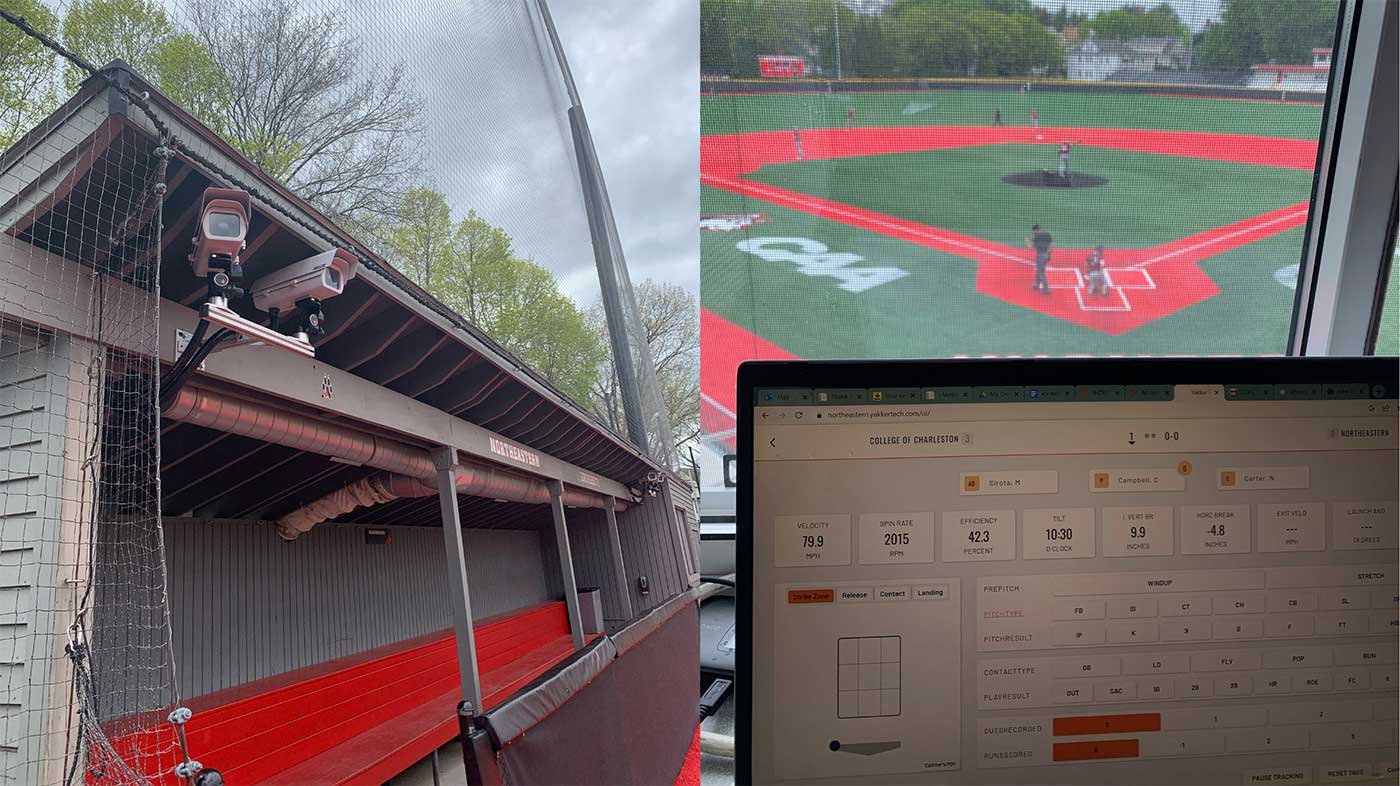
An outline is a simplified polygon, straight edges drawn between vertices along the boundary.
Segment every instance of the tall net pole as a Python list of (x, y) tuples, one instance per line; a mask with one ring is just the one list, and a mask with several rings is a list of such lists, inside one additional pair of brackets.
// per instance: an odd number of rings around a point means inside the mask
[(614, 219), (606, 187), (584, 111), (563, 50), (545, 0), (536, 0), (540, 15), (564, 81), (570, 102), (568, 114), (591, 237), (611, 346), (629, 439), (642, 450), (669, 467), (675, 467), (674, 442), (668, 414), (663, 405), (655, 370)]

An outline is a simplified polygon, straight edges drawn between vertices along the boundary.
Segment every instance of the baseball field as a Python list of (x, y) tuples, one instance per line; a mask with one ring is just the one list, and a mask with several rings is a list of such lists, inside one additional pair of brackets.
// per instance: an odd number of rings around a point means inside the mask
[[(705, 432), (723, 438), (733, 426), (734, 370), (746, 358), (1281, 354), (1286, 350), (1322, 114), (1316, 104), (1182, 97), (1166, 94), (1094, 94), (1014, 90), (702, 95), (702, 421)], [(1035, 223), (1053, 236), (1048, 294), (1034, 290), (1035, 254), (1026, 244)], [(1084, 260), (1095, 245), (1102, 245), (1108, 290), (1091, 293)], [(1378, 351), (1397, 351), (1396, 312), (1389, 309)], [(1068, 145), (1066, 176), (1060, 174), (1061, 145)]]

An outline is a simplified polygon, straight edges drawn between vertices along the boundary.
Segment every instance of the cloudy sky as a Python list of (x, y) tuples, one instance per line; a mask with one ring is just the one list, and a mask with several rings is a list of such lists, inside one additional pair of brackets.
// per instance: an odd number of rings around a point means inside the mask
[[(554, 271), (566, 293), (585, 308), (598, 298), (598, 282), (567, 116), (568, 103), (554, 58), (541, 34), (534, 0), (425, 0), (389, 4), (379, 0), (298, 0), (302, 11), (334, 15), (355, 39), (358, 71), (402, 65), (420, 101), (428, 184), (445, 193), (457, 219), (471, 210), (510, 233), (517, 251)], [(632, 0), (555, 0), (549, 4), (586, 111), (633, 282), (649, 278), (676, 282), (698, 293), (698, 1), (639, 2)], [(177, 9), (190, 0), (163, 0)]]
[[(638, 2), (634, 0), (556, 2), (551, 7), (590, 125), (607, 184), (632, 278), (672, 281), (698, 293), (699, 271), (697, 216), (699, 209), (698, 154), (698, 2)], [(565, 289), (572, 293), (597, 291), (595, 269), (560, 271)]]
[[(585, 308), (598, 298), (598, 279), (580, 190), (562, 80), (536, 16), (535, 0), (456, 0), (394, 4), (361, 0), (337, 4), (336, 12), (358, 31), (365, 56), (381, 64), (404, 63), (423, 101), (424, 145), (432, 183), (447, 195), (458, 218), (470, 208), (511, 235), (518, 251), (555, 272), (565, 292)], [(632, 0), (555, 0), (549, 5), (586, 112), (609, 192), (626, 259), (634, 282), (649, 278), (676, 282), (698, 293), (698, 3), (690, 1), (649, 3)], [(332, 0), (305, 0), (328, 11)]]

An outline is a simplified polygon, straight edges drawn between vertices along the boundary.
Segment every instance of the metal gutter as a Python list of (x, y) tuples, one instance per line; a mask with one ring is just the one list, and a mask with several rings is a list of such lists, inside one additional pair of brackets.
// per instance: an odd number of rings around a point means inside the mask
[[(386, 471), (362, 478), (278, 519), (278, 534), (290, 541), (319, 523), (356, 509), (408, 497), (436, 496), (435, 466), (428, 450), (338, 424), (324, 422), (278, 408), (188, 386), (181, 390), (165, 416), (170, 419), (331, 457), (349, 464), (373, 467)], [(552, 499), (548, 481), (473, 462), (460, 462), (452, 467), (457, 493), (511, 502), (546, 504)], [(606, 508), (607, 497), (598, 493), (565, 487), (562, 502), (570, 507)]]

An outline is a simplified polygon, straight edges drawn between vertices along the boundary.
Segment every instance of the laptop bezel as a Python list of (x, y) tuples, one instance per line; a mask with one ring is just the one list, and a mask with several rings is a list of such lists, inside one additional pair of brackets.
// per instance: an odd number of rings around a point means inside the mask
[(1385, 398), (1393, 397), (1400, 381), (1400, 359), (1393, 357), (1293, 357), (1251, 358), (1215, 358), (970, 359), (865, 361), (748, 361), (739, 366), (737, 380), (737, 450), (740, 472), (736, 500), (736, 594), (735, 783), (752, 784), (753, 654), (753, 460), (755, 392), (761, 388), (899, 388), (1054, 385), (1275, 384), (1292, 382), (1385, 385)]

